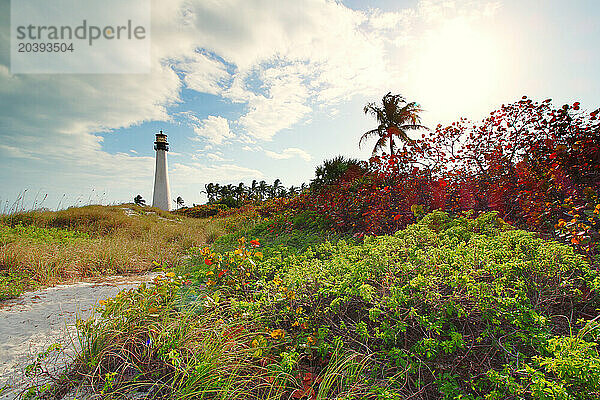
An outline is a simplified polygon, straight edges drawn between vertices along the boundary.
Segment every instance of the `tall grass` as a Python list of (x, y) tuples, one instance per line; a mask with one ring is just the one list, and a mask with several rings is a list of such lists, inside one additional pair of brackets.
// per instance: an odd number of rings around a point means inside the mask
[[(327, 367), (307, 383), (305, 377), (281, 369), (275, 360), (255, 356), (256, 348), (250, 344), (257, 335), (244, 327), (259, 327), (261, 322), (243, 317), (223, 320), (222, 309), (178, 308), (182, 287), (181, 279), (160, 277), (151, 284), (119, 295), (102, 306), (100, 319), (78, 320), (81, 350), (76, 361), (63, 377), (57, 377), (51, 387), (32, 387), (32, 392), (43, 398), (59, 398), (74, 388), (84, 389), (87, 396), (101, 395), (105, 398), (127, 398), (145, 393), (147, 398), (178, 399), (267, 400), (298, 398), (326, 399), (343, 398), (366, 398), (368, 388), (361, 380), (366, 370), (374, 365), (370, 358), (356, 352), (346, 352), (339, 348), (334, 351)], [(273, 344), (265, 344), (264, 350), (268, 351)]]
[[(168, 268), (180, 265), (191, 247), (199, 246), (225, 233), (231, 223), (225, 219), (200, 219), (181, 217), (155, 208), (126, 204), (118, 206), (100, 206), (96, 205), (51, 212), (29, 211), (0, 216), (0, 299), (14, 297), (27, 288), (101, 275), (138, 273), (152, 269), (158, 265)], [(79, 232), (86, 237), (57, 239), (58, 232)], [(39, 229), (24, 229), (18, 227), (34, 227)]]

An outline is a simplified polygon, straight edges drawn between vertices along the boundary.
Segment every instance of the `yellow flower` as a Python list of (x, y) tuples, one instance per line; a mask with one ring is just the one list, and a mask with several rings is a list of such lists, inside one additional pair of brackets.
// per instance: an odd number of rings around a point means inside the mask
[(299, 321), (295, 321), (292, 325), (292, 326), (296, 327), (294, 326), (299, 326), (300, 325)]
[(175, 273), (173, 272), (169, 272), (165, 275), (168, 277), (173, 278), (175, 277)]
[(296, 310), (296, 314), (297, 312), (298, 314), (303, 312), (303, 308), (302, 307), (298, 307)]
[(285, 332), (281, 329), (274, 329), (270, 334), (272, 338), (277, 339), (283, 339), (285, 336)]
[(310, 336), (307, 339), (307, 344), (310, 345), (314, 344), (316, 341), (314, 337)]
[(206, 274), (208, 276), (214, 275), (214, 272), (212, 271), (207, 271)]
[(101, 305), (106, 305), (107, 303), (107, 301), (105, 300), (100, 300), (99, 303)]
[(208, 286), (211, 286), (215, 284), (215, 282), (210, 279), (206, 282), (207, 287)]

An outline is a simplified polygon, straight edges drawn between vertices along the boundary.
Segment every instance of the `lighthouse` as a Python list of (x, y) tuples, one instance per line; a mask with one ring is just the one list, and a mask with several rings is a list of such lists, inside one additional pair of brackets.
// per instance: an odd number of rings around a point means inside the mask
[(166, 211), (170, 211), (170, 189), (167, 168), (167, 153), (169, 149), (169, 145), (167, 141), (167, 135), (162, 132), (162, 130), (156, 134), (156, 140), (154, 143), (154, 148), (156, 152), (156, 161), (154, 185), (153, 199), (152, 206)]

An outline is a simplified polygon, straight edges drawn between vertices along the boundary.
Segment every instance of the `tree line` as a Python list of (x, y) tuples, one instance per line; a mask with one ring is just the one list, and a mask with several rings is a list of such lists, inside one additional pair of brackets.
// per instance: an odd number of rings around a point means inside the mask
[(219, 203), (234, 207), (249, 201), (262, 201), (275, 198), (280, 198), (291, 197), (309, 188), (304, 182), (299, 186), (293, 186), (287, 187), (283, 186), (280, 179), (276, 179), (272, 185), (263, 180), (259, 181), (254, 179), (249, 186), (242, 182), (236, 185), (232, 184), (222, 185), (218, 183), (207, 183), (203, 192), (207, 195), (208, 203), (213, 204)]

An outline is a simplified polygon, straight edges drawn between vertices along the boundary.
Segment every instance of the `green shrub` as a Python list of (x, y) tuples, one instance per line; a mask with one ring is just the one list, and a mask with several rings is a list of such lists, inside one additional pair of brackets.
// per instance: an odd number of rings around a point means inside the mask
[[(246, 398), (282, 398), (463, 399), (571, 399), (598, 398), (600, 367), (598, 352), (598, 323), (588, 320), (598, 312), (600, 279), (597, 271), (570, 247), (540, 238), (532, 233), (511, 228), (491, 212), (472, 219), (436, 211), (423, 216), (420, 221), (391, 236), (367, 237), (361, 244), (337, 237), (333, 242), (325, 240), (323, 226), (309, 216), (278, 216), (255, 223), (242, 232), (216, 240), (214, 247), (194, 250), (186, 278), (173, 280), (182, 286), (168, 295), (169, 303), (152, 300), (160, 291), (142, 289), (111, 304), (122, 304), (123, 311), (110, 311), (89, 335), (113, 323), (113, 335), (130, 332), (119, 324), (133, 325), (127, 318), (135, 318), (138, 338), (153, 318), (176, 318), (191, 309), (195, 311), (168, 329), (153, 325), (150, 331), (156, 338), (179, 337), (173, 326), (192, 327), (209, 316), (244, 333), (235, 340), (245, 352), (246, 368), (260, 368), (262, 376), (252, 376)], [(188, 367), (201, 357), (202, 348), (176, 339), (161, 358), (191, 377)], [(164, 373), (162, 381), (173, 382), (174, 373)], [(161, 306), (150, 307), (150, 299)]]
[[(258, 260), (243, 285), (233, 290), (227, 280), (216, 282), (211, 288), (227, 298), (233, 312), (253, 315), (266, 326), (286, 332), (287, 344), (314, 357), (327, 355), (342, 341), (346, 349), (374, 354), (381, 375), (392, 374), (400, 367), (414, 383), (411, 394), (426, 385), (431, 393), (476, 398), (491, 393), (495, 384), (487, 372), (519, 369), (547, 352), (554, 336), (568, 334), (572, 327), (563, 320), (592, 311), (598, 304), (597, 290), (600, 282), (596, 271), (569, 247), (539, 238), (533, 233), (512, 229), (493, 213), (484, 214), (475, 219), (457, 218), (436, 210), (394, 236), (367, 237), (362, 245), (340, 240), (336, 243), (327, 242), (293, 253), (271, 252), (263, 261)], [(278, 243), (268, 235), (273, 219), (252, 227), (263, 245)], [(205, 271), (215, 275), (223, 271), (221, 258), (211, 258), (210, 266), (198, 261), (204, 272), (197, 275), (202, 281)], [(537, 361), (544, 375), (556, 375), (558, 370), (547, 361)], [(549, 381), (567, 385), (566, 375)], [(236, 269), (235, 263), (227, 263), (227, 272)]]

